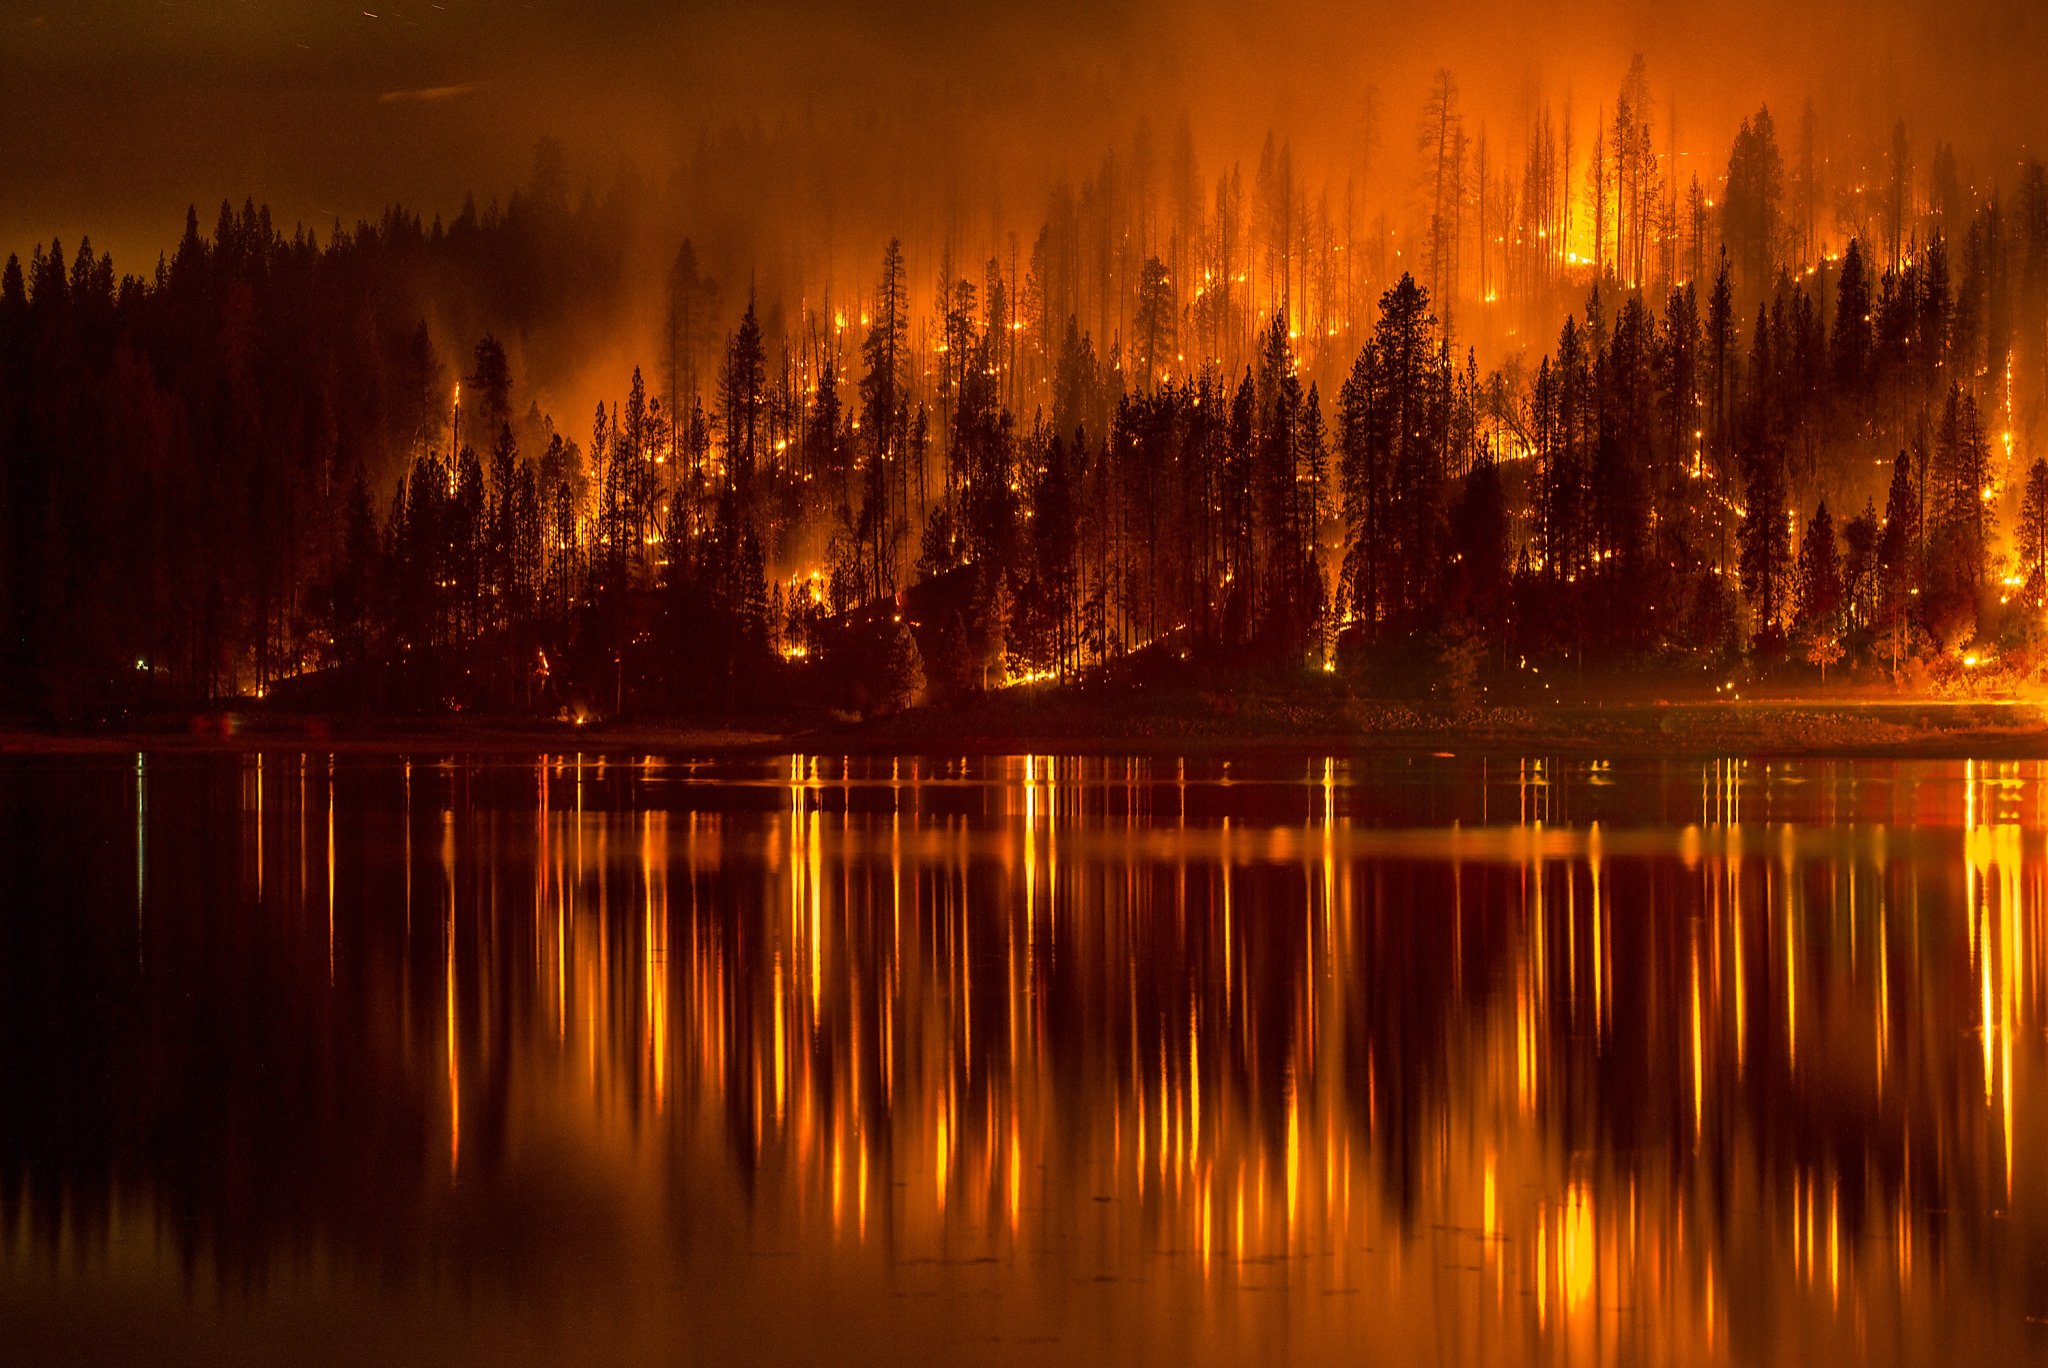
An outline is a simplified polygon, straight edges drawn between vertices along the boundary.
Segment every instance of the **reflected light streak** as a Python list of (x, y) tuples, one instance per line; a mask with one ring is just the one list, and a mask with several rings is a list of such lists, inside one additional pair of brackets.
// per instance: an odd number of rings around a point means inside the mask
[[(2045, 1053), (2038, 973), (2048, 850), (2000, 784), (2040, 784), (2039, 772), (1934, 771), (1881, 797), (1841, 788), (1847, 819), (1812, 821), (1818, 786), (1710, 764), (1673, 777), (1669, 828), (1585, 816), (1598, 787), (1566, 765), (1495, 769), (1497, 822), (1420, 823), (1439, 794), (1332, 761), (1226, 784), (1192, 764), (1032, 758), (992, 763), (792, 759), (748, 790), (712, 790), (681, 765), (598, 765), (558, 756), (516, 773), (499, 823), (480, 768), (328, 769), (322, 852), (327, 945), (308, 935), (306, 980), (377, 1005), (442, 1002), (440, 1030), (391, 1033), (393, 1095), (446, 1093), (446, 1179), (469, 1188), (553, 1155), (662, 1219), (826, 1258), (859, 1289), (1001, 1259), (1030, 1306), (1143, 1265), (1167, 1332), (1241, 1349), (1283, 1332), (1331, 1346), (1368, 1331), (1410, 1357), (1445, 1319), (1487, 1329), (1452, 1357), (1715, 1359), (1739, 1344), (1766, 1357), (1850, 1346), (1852, 1331), (1998, 1293), (1973, 1281), (2000, 1221), (2039, 1220), (2039, 1181), (2017, 1157), (2033, 1137)], [(441, 827), (418, 875), (442, 888), (440, 962), (415, 969), (409, 932), (413, 787)], [(405, 837), (337, 883), (338, 833), (376, 782), (400, 798)], [(146, 845), (172, 779), (134, 771), (138, 917)], [(272, 900), (322, 897), (307, 870), (269, 870)], [(1748, 1015), (1749, 948), (1785, 1007)], [(262, 762), (254, 759), (243, 822), (264, 829)], [(1610, 1340), (1621, 1306), (1644, 1340)], [(351, 944), (351, 974), (335, 976), (338, 940)]]

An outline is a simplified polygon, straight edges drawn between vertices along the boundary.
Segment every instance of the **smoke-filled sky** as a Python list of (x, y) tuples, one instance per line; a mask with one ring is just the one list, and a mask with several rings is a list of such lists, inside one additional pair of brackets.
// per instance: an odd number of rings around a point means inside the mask
[(1584, 119), (1611, 98), (1632, 52), (1647, 56), (1661, 130), (1718, 168), (1736, 119), (1765, 99), (1792, 113), (1811, 95), (1827, 129), (1875, 145), (1901, 116), (1919, 139), (1951, 138), (1981, 184), (2043, 137), (2048, 8), (2033, 0), (1658, 0), (1479, 0), (1471, 4), (1041, 0), (1004, 7), (908, 0), (0, 0), (0, 253), (88, 231), (126, 269), (144, 271), (175, 237), (186, 205), (252, 196), (273, 205), (281, 224), (354, 221), (397, 199), (429, 216), (502, 195), (524, 176), (537, 137), (557, 136), (583, 174), (603, 180), (625, 165), (659, 180), (710, 126), (790, 120), (872, 125), (910, 169), (986, 157), (1003, 192), (1030, 202), (1059, 174), (1083, 173), (1142, 118), (1164, 130), (1189, 115), (1206, 162), (1253, 156), (1268, 127), (1292, 138), (1306, 164), (1356, 144), (1368, 86), (1377, 88), (1387, 156), (1404, 157), (1429, 72), (1442, 65), (1456, 72), (1470, 118), (1489, 121), (1508, 156), (1534, 97), (1571, 98)]

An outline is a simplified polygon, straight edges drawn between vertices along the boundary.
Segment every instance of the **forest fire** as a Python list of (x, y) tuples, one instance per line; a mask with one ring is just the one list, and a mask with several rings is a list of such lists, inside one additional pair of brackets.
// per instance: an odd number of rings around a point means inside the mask
[[(155, 283), (117, 287), (107, 257), (53, 245), (10, 267), (1, 301), (17, 359), (10, 404), (27, 423), (57, 354), (27, 342), (52, 328), (100, 340), (65, 363), (85, 388), (118, 382), (114, 448), (150, 472), (158, 496), (131, 506), (97, 500), (17, 442), (13, 602), (24, 632), (14, 691), (50, 703), (265, 690), (298, 674), (374, 677), (392, 699), (468, 693), (467, 706), (505, 706), (492, 657), (538, 641), (561, 661), (551, 692), (579, 688), (573, 661), (635, 657), (636, 706), (674, 708), (684, 699), (795, 694), (771, 664), (800, 661), (834, 637), (901, 625), (872, 608), (928, 585), (946, 607), (906, 644), (935, 699), (972, 691), (974, 681), (1082, 677), (1188, 622), (1196, 657), (1252, 654), (1330, 673), (1361, 651), (1478, 631), (1505, 651), (1551, 653), (1575, 647), (1615, 662), (1678, 648), (1704, 659), (1743, 659), (1789, 686), (1809, 659), (1847, 658), (1849, 674), (1902, 681), (1967, 642), (2032, 679), (2048, 559), (2048, 470), (2027, 460), (2048, 367), (2037, 328), (2014, 321), (2048, 315), (2048, 177), (2031, 161), (2013, 183), (1965, 185), (1945, 144), (1923, 193), (1904, 143), (1889, 151), (1898, 204), (1873, 238), (1853, 217), (1824, 226), (1815, 210), (1810, 148), (1788, 164), (1766, 109), (1737, 131), (1724, 174), (1681, 182), (1660, 151), (1641, 62), (1595, 133), (1583, 202), (1563, 171), (1580, 154), (1540, 122), (1521, 192), (1434, 162), (1466, 230), (1438, 221), (1412, 268), (1315, 218), (1284, 227), (1300, 205), (1284, 156), (1261, 163), (1256, 210), (1232, 186), (1156, 228), (1149, 256), (1089, 282), (1061, 264), (1071, 250), (1048, 219), (1027, 263), (1012, 246), (975, 279), (946, 263), (928, 304), (910, 287), (906, 248), (888, 242), (859, 306), (806, 303), (772, 336), (756, 299), (721, 348), (697, 316), (713, 296), (686, 242), (667, 285), (676, 302), (651, 374), (598, 408), (586, 442), (520, 395), (508, 353), (491, 335), (474, 346), (439, 416), (387, 399), (369, 425), (259, 356), (243, 409), (171, 406), (207, 379), (207, 353), (165, 355), (126, 371), (94, 370), (147, 355), (146, 335), (175, 326), (218, 331), (223, 289), (259, 311), (336, 288), (342, 255), (370, 261), (398, 252), (417, 222), (398, 218), (293, 248), (254, 209), (224, 212), (209, 237), (194, 222)], [(314, 374), (403, 376), (391, 394), (431, 392), (446, 366), (424, 325), (364, 350), (358, 333), (303, 339)], [(144, 558), (116, 580), (145, 586), (80, 619), (37, 606), (86, 546)], [(247, 495), (182, 524), (170, 452), (245, 451)], [(1480, 349), (1453, 327), (1462, 299), (1559, 320), (1550, 349)], [(554, 216), (552, 232), (584, 231), (565, 205), (478, 221), (433, 249), (488, 258), (489, 243)], [(1466, 136), (1453, 81), (1432, 87), (1430, 117)], [(771, 575), (799, 546), (826, 545), (826, 564)], [(826, 653), (841, 662), (886, 657), (883, 644)], [(160, 661), (127, 677), (101, 658)], [(1085, 301), (1098, 287), (1118, 299), (1116, 317)]]
[[(889, 216), (860, 194), (800, 205), (779, 189), (858, 162), (838, 132), (751, 132), (717, 109), (663, 190), (625, 177), (609, 192), (549, 135), (534, 139), (531, 176), (512, 195), (431, 223), (405, 210), (285, 229), (254, 201), (199, 215), (147, 279), (85, 243), (29, 246), (0, 281), (10, 518), (1, 598), (21, 645), (0, 683), (17, 712), (48, 716), (256, 695), (549, 714), (586, 692), (636, 715), (836, 707), (849, 698), (963, 701), (994, 680), (1110, 676), (1175, 623), (1189, 664), (1337, 674), (1356, 686), (1432, 689), (1449, 642), (1483, 639), (1482, 674), (1513, 654), (1590, 659), (1602, 672), (1737, 667), (1792, 693), (1832, 678), (1863, 690), (1941, 688), (1938, 662), (1976, 648), (2013, 690), (2040, 671), (2048, 488), (2036, 455), (2048, 382), (2048, 180), (2029, 153), (2032, 117), (1994, 101), (2005, 75), (1981, 71), (1973, 99), (1941, 101), (1942, 72), (1894, 73), (1898, 112), (1853, 118), (1836, 65), (1768, 76), (1733, 106), (1692, 93), (1688, 65), (1656, 34), (1644, 53), (1510, 83), (1494, 57), (1368, 73), (1359, 100), (1278, 121), (1250, 147), (1211, 119), (1245, 93), (1220, 80), (1118, 132), (1005, 162), (974, 188), (925, 166)], [(491, 81), (445, 77), (376, 93), (394, 111), (494, 102)], [(516, 663), (541, 647), (558, 663), (539, 687)], [(428, 23), (449, 42), (471, 21), (442, 9)], [(963, 119), (994, 94), (956, 92)], [(942, 235), (922, 202), (953, 204)], [(1402, 686), (1377, 660), (1413, 662)]]
[(2041, 1354), (2048, 1184), (2027, 1162), (2048, 1122), (2048, 872), (2048, 7), (2017, 0), (1378, 5), (679, 0), (0, 4), (0, 1300), (11, 1356), (38, 1363), (1340, 1363), (1598, 1363), (2019, 1362)]

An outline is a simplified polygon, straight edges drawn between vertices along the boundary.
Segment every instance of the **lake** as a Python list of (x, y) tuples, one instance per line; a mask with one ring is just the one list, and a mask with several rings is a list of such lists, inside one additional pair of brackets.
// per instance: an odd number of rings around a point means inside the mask
[(462, 757), (286, 754), (18, 757), (0, 760), (0, 1312), (9, 1363), (1613, 1363), (1996, 1362), (2048, 1356), (2048, 1168), (2034, 1166), (2048, 1139), (2048, 765), (2034, 762), (1545, 762), (1457, 757), (1249, 759)]

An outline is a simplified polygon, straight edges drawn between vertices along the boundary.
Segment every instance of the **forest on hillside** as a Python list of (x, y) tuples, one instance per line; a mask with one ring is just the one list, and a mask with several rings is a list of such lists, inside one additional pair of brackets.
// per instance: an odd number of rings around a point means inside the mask
[[(545, 149), (533, 182), (504, 204), (429, 225), (403, 210), (326, 235), (282, 230), (253, 202), (198, 218), (148, 275), (122, 274), (88, 243), (41, 245), (0, 279), (0, 710), (53, 718), (272, 695), (322, 707), (668, 716), (822, 707), (870, 713), (1127, 666), (1320, 673), (1404, 688), (1571, 660), (1607, 668), (1880, 680), (1915, 688), (2037, 677), (2048, 656), (2048, 464), (2027, 449), (2048, 396), (2048, 173), (2035, 161), (1975, 184), (1942, 146), (1923, 175), (1894, 129), (1883, 181), (1840, 196), (1825, 231), (1808, 136), (1788, 157), (1768, 108), (1745, 121), (1716, 172), (1682, 179), (1654, 138), (1639, 64), (1596, 124), (1589, 159), (1544, 110), (1506, 173), (1458, 119), (1455, 81), (1440, 75), (1417, 120), (1426, 200), (1412, 258), (1382, 216), (1308, 192), (1270, 140), (1248, 193), (1235, 167), (1206, 185), (1179, 141), (1162, 177), (1106, 168), (1077, 191), (1056, 186), (1029, 251), (1012, 236), (914, 283), (901, 241), (877, 242), (861, 285), (796, 306), (710, 274), (687, 239), (651, 288), (630, 269), (631, 193), (574, 197)], [(608, 351), (605, 317), (650, 307), (661, 336), (590, 415), (545, 412), (514, 359)]]

